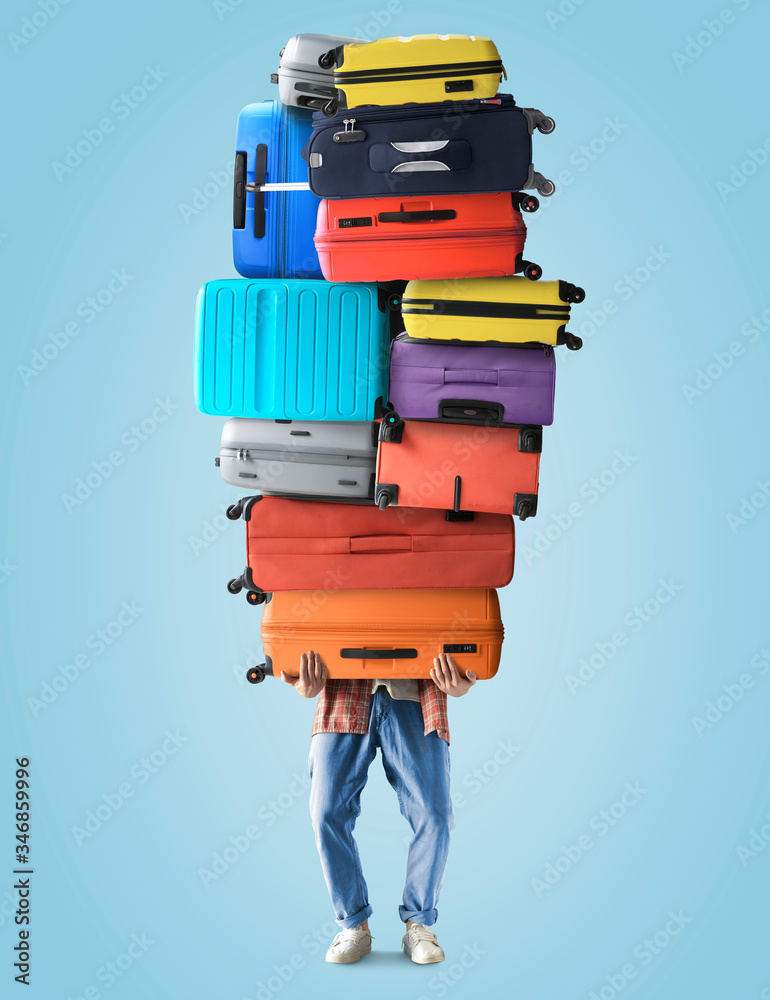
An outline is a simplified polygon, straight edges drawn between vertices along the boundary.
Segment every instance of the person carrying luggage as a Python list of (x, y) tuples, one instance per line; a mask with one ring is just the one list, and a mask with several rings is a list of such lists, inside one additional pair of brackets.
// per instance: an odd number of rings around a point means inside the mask
[(298, 678), (281, 671), (281, 678), (305, 698), (320, 696), (313, 723), (309, 758), (311, 819), (323, 870), (340, 930), (326, 954), (326, 962), (349, 965), (372, 951), (368, 919), (372, 912), (353, 831), (360, 809), (360, 797), (379, 746), (388, 781), (397, 792), (400, 809), (414, 831), (409, 848), (405, 888), (399, 914), (406, 927), (401, 946), (418, 965), (440, 962), (446, 957), (431, 929), (437, 918), (437, 905), (448, 855), (450, 831), (455, 827), (450, 794), (449, 733), (447, 718), (447, 696), (464, 696), (477, 680), (472, 670), (462, 677), (450, 653), (435, 657), (430, 679), (328, 679), (326, 666), (318, 653), (302, 653)]

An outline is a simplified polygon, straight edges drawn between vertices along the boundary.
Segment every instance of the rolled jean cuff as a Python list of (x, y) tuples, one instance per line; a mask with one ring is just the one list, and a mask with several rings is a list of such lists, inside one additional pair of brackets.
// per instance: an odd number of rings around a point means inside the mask
[(399, 915), (404, 923), (410, 921), (428, 926), (432, 926), (437, 921), (437, 909), (433, 908), (429, 910), (417, 911), (409, 910), (402, 905), (399, 908)]
[(368, 904), (356, 913), (341, 919), (336, 917), (336, 922), (344, 929), (349, 929), (357, 926), (369, 918), (373, 911), (371, 905)]

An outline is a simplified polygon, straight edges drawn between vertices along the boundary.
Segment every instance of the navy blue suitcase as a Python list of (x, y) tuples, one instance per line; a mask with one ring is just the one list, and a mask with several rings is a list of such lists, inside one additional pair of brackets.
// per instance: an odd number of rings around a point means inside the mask
[(302, 153), (309, 166), (310, 189), (321, 198), (349, 198), (403, 194), (407, 196), (469, 193), (514, 192), (533, 187), (544, 197), (553, 194), (556, 185), (533, 169), (531, 134), (536, 127), (545, 134), (554, 130), (555, 122), (537, 110), (519, 108), (511, 95), (499, 95), (491, 99), (391, 106), (370, 106), (341, 111), (332, 118), (316, 111), (311, 138)]
[(243, 277), (323, 279), (313, 240), (319, 199), (309, 191), (256, 191), (252, 188), (266, 183), (307, 182), (307, 166), (300, 154), (312, 131), (312, 112), (270, 101), (246, 106), (239, 115), (236, 140), (233, 213), (233, 254), (236, 269)]

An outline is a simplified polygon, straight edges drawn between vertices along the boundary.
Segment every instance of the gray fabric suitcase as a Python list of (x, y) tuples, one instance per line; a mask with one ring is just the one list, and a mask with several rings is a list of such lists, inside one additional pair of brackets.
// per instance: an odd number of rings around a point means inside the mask
[(251, 418), (232, 418), (225, 423), (220, 444), (220, 454), (216, 461), (224, 481), (253, 493), (309, 499), (372, 503), (379, 424), (375, 422), (342, 422), (271, 420)]
[(341, 36), (308, 33), (293, 36), (282, 50), (278, 72), (271, 75), (271, 82), (278, 84), (280, 101), (285, 104), (321, 111), (329, 101), (338, 99), (338, 94), (333, 82), (334, 68), (324, 69), (319, 65), (319, 57), (338, 46), (354, 42), (363, 42), (367, 40)]

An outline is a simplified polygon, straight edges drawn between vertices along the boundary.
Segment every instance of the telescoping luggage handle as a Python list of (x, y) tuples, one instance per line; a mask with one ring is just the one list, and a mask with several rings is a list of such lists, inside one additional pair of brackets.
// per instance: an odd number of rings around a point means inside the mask
[(246, 183), (247, 163), (247, 154), (243, 152), (236, 152), (234, 175), (233, 229), (244, 229), (246, 212), (246, 192), (254, 193), (254, 237), (261, 240), (264, 236), (266, 223), (264, 197), (268, 148), (266, 144), (260, 144), (256, 147), (255, 162), (255, 182)]

